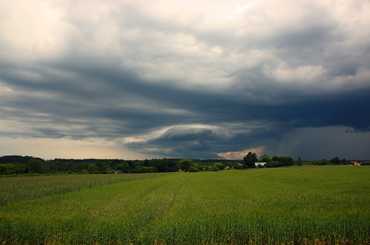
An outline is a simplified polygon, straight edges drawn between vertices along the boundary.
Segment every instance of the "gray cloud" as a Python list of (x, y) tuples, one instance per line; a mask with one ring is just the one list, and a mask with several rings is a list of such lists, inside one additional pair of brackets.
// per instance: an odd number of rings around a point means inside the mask
[[(293, 141), (314, 141), (308, 135), (324, 132), (329, 139), (341, 135), (340, 140), (352, 139), (353, 148), (336, 143), (327, 151), (331, 154), (370, 157), (360, 146), (366, 145), (370, 123), (367, 106), (370, 102), (370, 21), (370, 4), (363, 3), (359, 10), (355, 0), (333, 6), (327, 1), (253, 1), (247, 4), (243, 1), (212, 3), (214, 12), (208, 11), (211, 1), (201, 1), (198, 8), (191, 8), (192, 0), (182, 7), (169, 1), (166, 8), (150, 6), (141, 1), (103, 2), (81, 2), (72, 8), (71, 2), (66, 0), (57, 4), (46, 1), (44, 5), (16, 2), (0, 4), (0, 11), (6, 18), (0, 29), (4, 35), (0, 39), (0, 140), (5, 141), (13, 138), (30, 140), (37, 139), (113, 142), (115, 147), (136, 157), (140, 152), (147, 157), (164, 156), (214, 158), (223, 152), (231, 152), (262, 146), (269, 152), (315, 157), (306, 143), (291, 145)], [(359, 137), (343, 133), (343, 128), (356, 130)], [(317, 158), (326, 157), (327, 153), (316, 150)], [(17, 8), (17, 4), (24, 4), (22, 12)], [(276, 5), (283, 6), (281, 11), (275, 11)], [(22, 146), (20, 153), (28, 154)], [(317, 141), (322, 142), (324, 138), (316, 137)], [(88, 4), (90, 13), (84, 11)], [(181, 14), (171, 14), (182, 9)]]

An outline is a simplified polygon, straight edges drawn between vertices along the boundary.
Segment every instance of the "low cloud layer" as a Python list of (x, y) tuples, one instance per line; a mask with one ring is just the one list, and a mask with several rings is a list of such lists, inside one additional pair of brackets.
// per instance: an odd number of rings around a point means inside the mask
[[(370, 2), (358, 0), (335, 1), (331, 0), (303, 1), (283, 0), (251, 1), (155, 1), (150, 3), (139, 0), (77, 1), (61, 0), (55, 1), (15, 0), (0, 3), (0, 120), (0, 154), (41, 154), (46, 157), (117, 157), (130, 158), (173, 157), (211, 158), (229, 156), (233, 158), (246, 149), (260, 149), (269, 154), (289, 154), (306, 158), (321, 158), (336, 155), (351, 158), (370, 158), (370, 152), (366, 150), (370, 145), (370, 114), (367, 107), (370, 103)], [(47, 146), (58, 148), (58, 152), (40, 150)]]

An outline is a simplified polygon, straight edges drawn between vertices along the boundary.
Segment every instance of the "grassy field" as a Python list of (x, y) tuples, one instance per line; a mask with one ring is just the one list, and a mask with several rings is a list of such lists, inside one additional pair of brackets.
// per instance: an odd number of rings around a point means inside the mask
[(76, 175), (20, 177), (0, 177), (0, 243), (82, 243), (154, 244), (243, 244), (247, 243), (272, 244), (285, 242), (292, 243), (312, 243), (316, 240), (331, 242), (367, 243), (370, 239), (370, 167), (361, 167), (340, 166), (336, 167), (298, 167), (214, 172), (123, 175)]
[(142, 179), (151, 175), (144, 175), (99, 175), (90, 174), (92, 175), (64, 175), (42, 176), (31, 176), (9, 177), (0, 177), (0, 207), (11, 202), (37, 198), (49, 195), (61, 194), (68, 192), (77, 191), (81, 189), (90, 188), (97, 186), (138, 179)]

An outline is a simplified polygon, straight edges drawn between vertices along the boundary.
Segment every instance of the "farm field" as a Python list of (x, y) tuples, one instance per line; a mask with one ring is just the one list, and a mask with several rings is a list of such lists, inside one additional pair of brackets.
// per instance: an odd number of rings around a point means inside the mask
[(149, 174), (32, 176), (8, 177), (0, 177), (0, 243), (8, 244), (21, 243), (127, 244), (238, 244), (313, 243), (319, 240), (332, 244), (336, 243), (365, 244), (370, 240), (370, 167), (332, 166), (319, 167), (307, 166), (269, 169), (235, 170), (215, 172)]
[(91, 188), (98, 186), (119, 182), (145, 178), (150, 176), (150, 174), (142, 175), (120, 175), (114, 174), (106, 175), (100, 174), (80, 175), (75, 174), (71, 175), (62, 175), (40, 176), (0, 177), (0, 206), (11, 202), (37, 198), (50, 195), (60, 194), (87, 188)]

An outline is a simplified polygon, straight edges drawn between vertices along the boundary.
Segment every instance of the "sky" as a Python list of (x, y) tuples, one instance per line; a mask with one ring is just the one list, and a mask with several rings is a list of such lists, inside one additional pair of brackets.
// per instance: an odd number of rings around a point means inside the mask
[(239, 159), (250, 150), (259, 154), (288, 155), (305, 159), (322, 159), (336, 156), (354, 159), (370, 159), (370, 0), (152, 0), (13, 0), (0, 2), (0, 155), (18, 154), (39, 156), (45, 158), (114, 158), (137, 159), (171, 157), (192, 158), (216, 158)]

